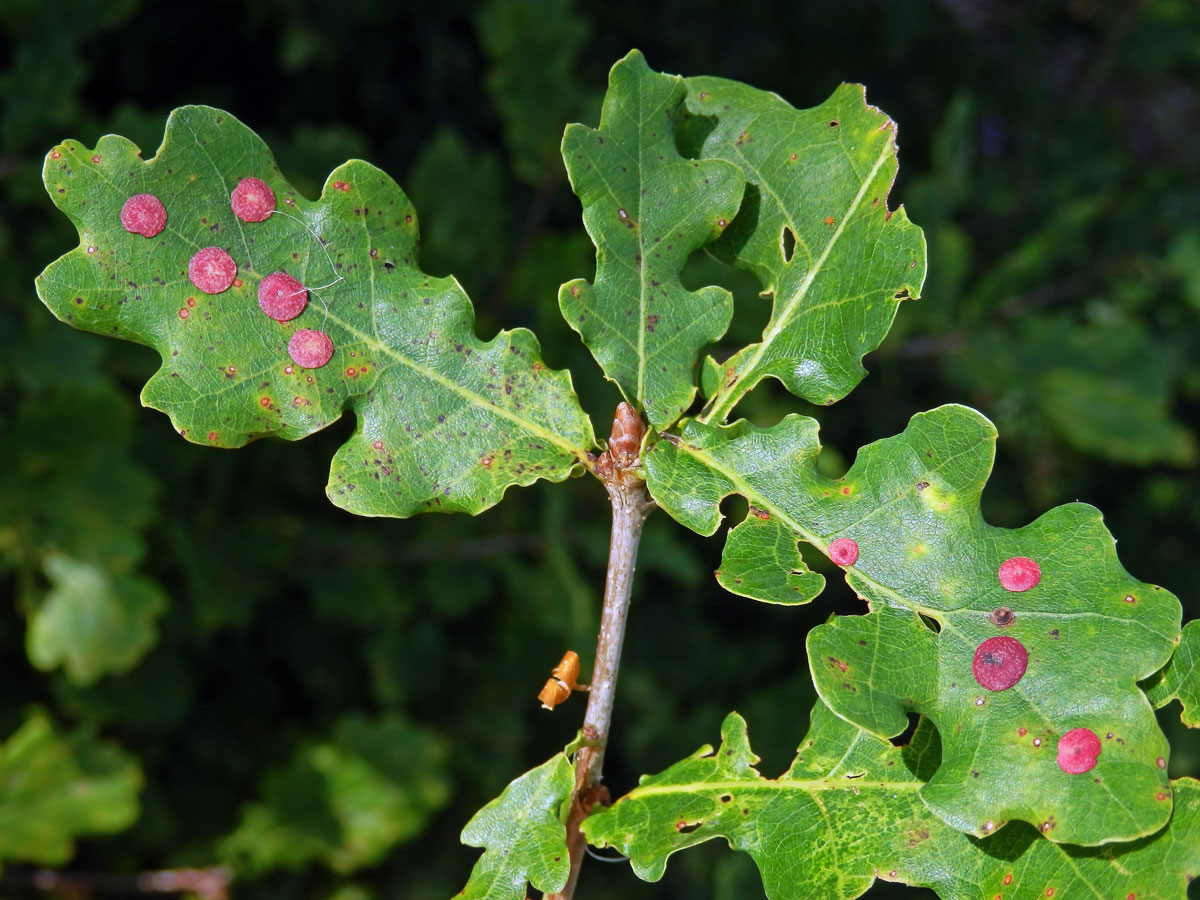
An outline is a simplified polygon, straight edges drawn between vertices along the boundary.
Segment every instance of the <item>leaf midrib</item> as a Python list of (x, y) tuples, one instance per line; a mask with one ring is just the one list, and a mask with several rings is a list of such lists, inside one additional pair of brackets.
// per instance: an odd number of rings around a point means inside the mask
[(843, 777), (839, 779), (832, 779), (826, 776), (818, 779), (763, 779), (759, 781), (729, 780), (699, 782), (676, 785), (661, 785), (637, 786), (618, 802), (651, 796), (680, 793), (687, 794), (696, 794), (712, 791), (727, 792), (753, 790), (757, 792), (794, 791), (813, 793), (835, 790), (876, 789), (888, 791), (903, 790), (919, 790), (925, 782), (914, 781), (892, 782)]
[[(381, 353), (406, 366), (421, 376), (459, 395), (478, 408), (491, 411), (562, 449), (575, 458), (581, 459), (586, 451), (554, 434), (469, 390), (431, 369), (403, 356), (375, 336), (370, 336), (352, 326), (328, 309), (326, 304), (326, 319), (335, 323)], [(208, 152), (188, 118), (181, 116), (181, 120), (192, 134), (194, 143), (211, 166), (224, 185), (228, 187), (220, 168)], [(372, 323), (375, 324), (375, 293), (374, 274), (372, 270), (371, 275), (370, 294), (372, 301)], [(252, 270), (257, 271), (249, 254), (249, 247), (239, 221), (239, 230)], [(306, 267), (311, 254), (311, 247), (306, 253)]]
[(721, 422), (741, 397), (756, 383), (753, 375), (767, 351), (783, 330), (790, 325), (797, 309), (802, 303), (833, 249), (838, 243), (854, 212), (862, 203), (874, 178), (885, 163), (892, 156), (893, 142), (890, 138), (884, 141), (880, 153), (870, 171), (862, 181), (859, 189), (844, 215), (839, 220), (832, 236), (781, 312), (767, 328), (751, 356), (741, 368), (738, 379), (710, 409), (699, 417), (699, 421), (706, 424), (714, 419)]
[[(404, 356), (389, 345), (349, 324), (331, 310), (327, 312), (328, 319), (373, 348), (412, 370), (419, 375), (461, 396), (477, 407), (505, 418), (529, 432), (545, 439), (578, 459), (583, 457), (585, 450), (547, 430), (468, 389), (434, 370)], [(501, 331), (497, 337), (506, 333)]]

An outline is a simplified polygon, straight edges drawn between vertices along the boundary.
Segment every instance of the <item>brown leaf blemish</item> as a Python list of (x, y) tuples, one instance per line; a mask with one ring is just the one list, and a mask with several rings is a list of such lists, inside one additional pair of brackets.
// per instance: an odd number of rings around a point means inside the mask
[(989, 620), (998, 627), (1005, 627), (1011, 624), (1016, 619), (1012, 609), (1004, 606), (996, 607), (989, 615)]

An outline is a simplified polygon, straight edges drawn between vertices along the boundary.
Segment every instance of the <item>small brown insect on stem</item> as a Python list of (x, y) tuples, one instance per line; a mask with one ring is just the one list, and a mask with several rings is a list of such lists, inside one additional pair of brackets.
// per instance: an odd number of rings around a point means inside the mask
[(639, 542), (645, 520), (654, 505), (647, 492), (640, 468), (640, 449), (646, 428), (639, 413), (623, 401), (617, 408), (607, 449), (595, 462), (592, 471), (606, 486), (612, 505), (613, 520), (601, 622), (587, 708), (582, 731), (586, 743), (576, 754), (576, 782), (567, 824), (567, 841), (571, 866), (567, 884), (561, 892), (546, 895), (546, 900), (571, 900), (585, 852), (585, 840), (579, 826), (594, 805), (607, 803), (608, 791), (601, 783), (603, 761), (610, 727), (617, 676)]

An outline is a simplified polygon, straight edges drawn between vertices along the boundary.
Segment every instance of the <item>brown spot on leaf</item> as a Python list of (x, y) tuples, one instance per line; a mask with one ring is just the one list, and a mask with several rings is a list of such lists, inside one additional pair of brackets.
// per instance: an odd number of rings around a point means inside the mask
[(930, 835), (929, 831), (924, 828), (920, 828), (908, 832), (908, 838), (907, 842), (910, 849), (914, 848), (924, 841), (929, 839)]
[(990, 613), (989, 618), (992, 623), (999, 627), (1005, 627), (1011, 624), (1014, 620), (1015, 616), (1011, 608), (1000, 606), (995, 609)]

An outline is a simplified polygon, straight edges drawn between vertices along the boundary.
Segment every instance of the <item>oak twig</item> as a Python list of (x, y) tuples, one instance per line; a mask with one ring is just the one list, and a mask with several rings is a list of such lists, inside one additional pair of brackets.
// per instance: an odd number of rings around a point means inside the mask
[(602, 768), (610, 726), (622, 644), (639, 544), (645, 520), (653, 506), (640, 471), (639, 450), (646, 429), (640, 416), (629, 404), (622, 402), (617, 409), (607, 450), (596, 461), (592, 471), (604, 482), (611, 501), (613, 518), (603, 607), (588, 704), (582, 731), (586, 742), (576, 755), (576, 783), (567, 824), (567, 838), (571, 867), (567, 884), (561, 892), (546, 895), (545, 900), (571, 900), (584, 856), (585, 841), (579, 827), (595, 804), (608, 802), (608, 790), (601, 784)]

